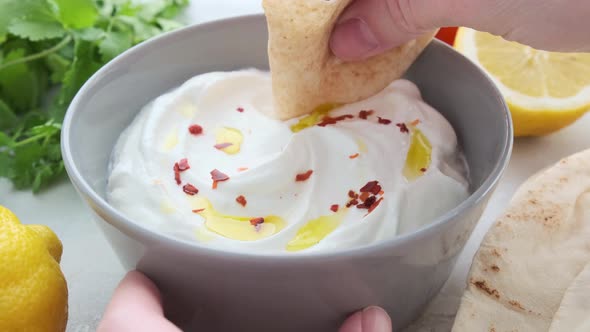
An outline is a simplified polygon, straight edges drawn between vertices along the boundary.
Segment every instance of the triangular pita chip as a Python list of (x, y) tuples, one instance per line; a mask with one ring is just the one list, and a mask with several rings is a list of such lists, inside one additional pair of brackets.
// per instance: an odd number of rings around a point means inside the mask
[(487, 233), (474, 259), (468, 278), (468, 286), (463, 296), (452, 332), (488, 331), (503, 332), (547, 332), (567, 290), (590, 261), (590, 149), (565, 159), (530, 179), (518, 190), (504, 214), (500, 217)]
[(402, 46), (360, 62), (343, 62), (333, 55), (329, 46), (330, 35), (339, 16), (352, 0), (262, 0), (268, 23), (269, 33), (268, 50), (276, 112), (270, 116), (280, 119), (288, 119), (306, 114), (321, 105), (350, 103), (365, 99), (379, 92), (396, 79), (401, 77), (434, 36), (434, 31)]

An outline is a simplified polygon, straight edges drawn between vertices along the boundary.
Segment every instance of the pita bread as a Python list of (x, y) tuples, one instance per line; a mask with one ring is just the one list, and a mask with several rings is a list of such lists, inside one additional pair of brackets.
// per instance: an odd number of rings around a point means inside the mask
[(361, 62), (342, 62), (332, 54), (329, 45), (330, 35), (340, 14), (352, 0), (263, 0), (263, 5), (267, 19), (269, 32), (268, 54), (272, 76), (273, 93), (275, 101), (275, 114), (268, 115), (284, 120), (307, 114), (320, 105), (350, 103), (365, 99), (379, 92), (392, 82), (402, 76), (434, 36), (435, 32), (430, 33), (399, 47)]
[[(452, 331), (537, 332), (549, 330), (554, 316), (562, 304), (565, 311), (573, 299), (561, 303), (568, 288), (577, 287), (575, 280), (590, 260), (590, 149), (565, 159), (529, 180), (517, 191), (505, 213), (500, 217), (487, 233), (474, 259), (468, 278), (468, 285), (463, 297)], [(561, 317), (570, 316), (562, 312)]]
[(550, 327), (549, 332), (586, 332), (590, 331), (590, 262), (574, 280), (566, 291), (559, 308), (554, 316)]

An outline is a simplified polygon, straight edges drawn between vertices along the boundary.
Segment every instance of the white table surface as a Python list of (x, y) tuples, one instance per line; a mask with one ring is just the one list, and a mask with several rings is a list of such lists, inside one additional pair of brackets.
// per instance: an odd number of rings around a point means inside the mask
[[(69, 182), (65, 181), (38, 195), (33, 195), (28, 192), (13, 190), (7, 181), (0, 179), (0, 203), (14, 211), (24, 223), (36, 223), (49, 225), (57, 234), (64, 244), (64, 252), (61, 265), (68, 282), (70, 311), (67, 331), (76, 332), (94, 331), (113, 290), (125, 272), (99, 229), (92, 220), (88, 211)], [(494, 220), (501, 212), (515, 190), (528, 176), (570, 154), (590, 148), (590, 116), (586, 116), (574, 125), (555, 134), (542, 138), (516, 139), (513, 155), (508, 169), (481, 220), (463, 252), (451, 277), (439, 295), (434, 300), (422, 318), (411, 327), (408, 331), (441, 332), (449, 331), (465, 284), (465, 278), (472, 258), (483, 236)], [(260, 0), (193, 0), (184, 19), (194, 23), (230, 16), (261, 12)], [(402, 298), (399, 305), (403, 305)]]

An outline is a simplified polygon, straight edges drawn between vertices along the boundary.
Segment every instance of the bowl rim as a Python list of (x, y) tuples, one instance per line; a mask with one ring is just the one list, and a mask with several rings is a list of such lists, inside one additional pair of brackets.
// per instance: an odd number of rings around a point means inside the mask
[(93, 210), (109, 216), (109, 221), (101, 215), (102, 221), (110, 224), (131, 238), (143, 244), (158, 243), (189, 254), (210, 256), (223, 259), (237, 259), (254, 262), (267, 261), (274, 262), (287, 260), (291, 263), (304, 262), (311, 260), (333, 260), (370, 255), (375, 253), (390, 252), (438, 232), (445, 224), (458, 217), (464, 212), (479, 204), (489, 196), (502, 176), (509, 162), (513, 146), (513, 127), (508, 107), (498, 88), (487, 74), (469, 59), (441, 41), (433, 40), (434, 44), (441, 50), (459, 57), (465, 63), (467, 70), (475, 71), (491, 88), (491, 92), (501, 108), (506, 131), (502, 141), (501, 157), (496, 161), (493, 169), (478, 188), (466, 199), (454, 208), (439, 216), (434, 221), (411, 232), (397, 236), (391, 239), (357, 247), (321, 252), (278, 253), (274, 252), (266, 254), (232, 251), (211, 247), (163, 233), (134, 221), (113, 207), (91, 187), (81, 173), (72, 157), (70, 139), (73, 119), (81, 112), (80, 105), (85, 96), (102, 77), (122, 63), (138, 55), (158, 47), (169, 39), (180, 38), (186, 35), (214, 29), (226, 25), (241, 25), (252, 21), (265, 20), (264, 14), (250, 14), (220, 19), (192, 25), (160, 35), (133, 47), (112, 60), (96, 72), (80, 89), (69, 106), (62, 125), (61, 147), (65, 168), (70, 179), (80, 195), (84, 197)]

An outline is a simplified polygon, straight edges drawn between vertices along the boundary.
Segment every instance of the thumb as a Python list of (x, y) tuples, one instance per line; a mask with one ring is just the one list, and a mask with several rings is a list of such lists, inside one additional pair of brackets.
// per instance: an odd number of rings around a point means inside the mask
[(151, 332), (180, 332), (180, 330), (165, 318), (164, 315), (159, 291), (153, 282), (144, 275), (137, 271), (133, 271), (128, 273), (118, 286), (106, 310), (97, 330), (99, 332), (130, 332), (134, 331)]
[(361, 311), (359, 311), (348, 317), (339, 330), (339, 332), (392, 332), (392, 327), (391, 320), (385, 310), (379, 307), (374, 306), (370, 306)]
[(455, 0), (354, 0), (342, 14), (332, 33), (330, 44), (332, 50), (335, 55), (345, 61), (361, 60), (398, 46), (427, 32), (447, 24), (445, 16), (454, 16), (445, 14), (452, 10), (451, 4)]

